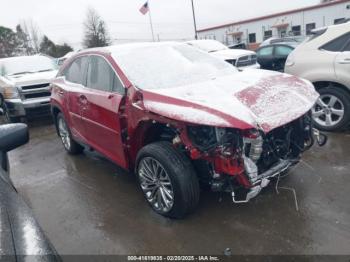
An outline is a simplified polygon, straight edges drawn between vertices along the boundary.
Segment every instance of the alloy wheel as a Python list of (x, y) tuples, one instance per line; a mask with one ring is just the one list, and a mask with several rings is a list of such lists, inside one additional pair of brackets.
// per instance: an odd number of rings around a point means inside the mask
[(319, 125), (325, 127), (332, 127), (336, 125), (340, 122), (341, 122), (344, 116), (345, 110), (343, 102), (337, 97), (331, 94), (323, 94), (325, 95), (321, 95), (316, 104), (312, 110), (312, 115), (315, 122)]
[(163, 166), (155, 159), (151, 157), (144, 157), (140, 162), (138, 171), (141, 187), (143, 191), (148, 202), (152, 205), (155, 210), (166, 213), (170, 211), (174, 204), (174, 194), (172, 185), (169, 176)]
[(70, 150), (71, 144), (70, 134), (68, 130), (67, 126), (63, 118), (59, 118), (58, 122), (58, 126), (59, 134), (61, 138), (62, 142), (64, 146), (67, 150)]

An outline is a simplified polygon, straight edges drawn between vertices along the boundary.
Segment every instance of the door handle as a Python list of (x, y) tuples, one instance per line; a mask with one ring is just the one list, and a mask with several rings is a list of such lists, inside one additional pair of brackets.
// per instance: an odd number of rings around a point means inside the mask
[(341, 60), (337, 63), (342, 64), (350, 64), (350, 58), (346, 58), (346, 59)]

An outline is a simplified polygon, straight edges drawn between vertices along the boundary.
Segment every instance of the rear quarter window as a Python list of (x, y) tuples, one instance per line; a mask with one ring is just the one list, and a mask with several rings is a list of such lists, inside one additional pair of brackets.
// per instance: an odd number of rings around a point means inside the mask
[(349, 42), (350, 40), (350, 32), (347, 33), (329, 42), (321, 47), (321, 49), (333, 52), (342, 52)]

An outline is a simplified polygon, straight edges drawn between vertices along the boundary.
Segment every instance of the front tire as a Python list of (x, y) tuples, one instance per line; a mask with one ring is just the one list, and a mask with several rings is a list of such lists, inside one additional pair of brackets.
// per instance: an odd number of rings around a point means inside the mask
[(182, 218), (194, 210), (198, 203), (199, 199), (199, 185), (197, 177), (193, 167), (189, 159), (182, 153), (177, 150), (168, 142), (158, 142), (148, 145), (141, 149), (137, 157), (137, 174), (140, 185), (146, 199), (152, 208), (158, 213), (164, 216), (174, 218)]
[(79, 144), (75, 141), (73, 139), (70, 130), (64, 117), (62, 113), (58, 113), (56, 120), (57, 129), (63, 145), (66, 151), (70, 154), (74, 155), (82, 153), (82, 152), (84, 148)]
[(320, 95), (320, 97), (312, 110), (312, 114), (314, 122), (315, 127), (321, 130), (326, 131), (332, 131), (341, 130), (345, 129), (348, 125), (350, 121), (350, 95), (343, 90), (336, 87), (336, 86), (331, 85), (328, 87), (319, 89), (318, 91)]

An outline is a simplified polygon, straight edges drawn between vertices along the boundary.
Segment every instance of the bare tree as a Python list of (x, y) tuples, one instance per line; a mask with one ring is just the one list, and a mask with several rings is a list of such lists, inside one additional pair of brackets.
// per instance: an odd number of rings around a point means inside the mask
[(30, 49), (35, 53), (39, 53), (40, 51), (41, 35), (40, 31), (38, 27), (32, 19), (28, 19), (30, 20), (26, 20), (21, 23), (21, 26), (24, 32), (28, 37), (28, 43), (29, 49)]
[(84, 26), (85, 33), (84, 37), (83, 44), (86, 48), (97, 47), (101, 47), (110, 45), (111, 41), (108, 33), (106, 24), (103, 19), (99, 16), (96, 10), (92, 8), (89, 8), (87, 12), (86, 21), (85, 19)]

